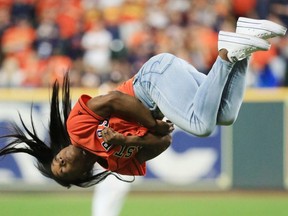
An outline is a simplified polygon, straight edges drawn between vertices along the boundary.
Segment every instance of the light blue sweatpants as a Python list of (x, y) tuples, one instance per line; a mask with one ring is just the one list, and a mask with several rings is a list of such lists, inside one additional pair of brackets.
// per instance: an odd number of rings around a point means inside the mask
[(190, 133), (199, 136), (206, 136), (212, 133), (216, 125), (227, 125), (231, 124), (236, 120), (243, 98), (245, 87), (245, 76), (249, 60), (245, 59), (233, 64), (218, 57), (215, 62), (208, 75), (199, 72), (192, 65), (181, 59), (173, 55), (167, 53), (163, 53), (153, 57), (146, 62), (135, 76), (133, 85), (136, 96), (142, 103), (152, 111), (158, 107), (163, 114), (177, 126)]

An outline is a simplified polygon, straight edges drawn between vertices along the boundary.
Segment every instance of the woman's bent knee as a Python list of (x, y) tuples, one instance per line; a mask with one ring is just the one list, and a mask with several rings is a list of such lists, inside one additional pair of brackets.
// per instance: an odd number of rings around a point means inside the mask
[(219, 116), (217, 120), (217, 124), (220, 125), (231, 125), (236, 121), (237, 117), (238, 116), (229, 116), (225, 115), (227, 116), (221, 116), (221, 117)]
[(195, 129), (191, 131), (187, 131), (189, 132), (195, 135), (195, 136), (202, 137), (206, 137), (212, 134), (214, 130), (216, 125), (214, 125), (204, 126), (203, 124), (201, 125), (197, 125), (199, 126)]

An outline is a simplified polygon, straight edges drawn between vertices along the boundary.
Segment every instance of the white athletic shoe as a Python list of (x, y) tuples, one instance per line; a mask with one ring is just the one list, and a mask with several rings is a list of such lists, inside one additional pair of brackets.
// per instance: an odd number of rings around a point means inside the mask
[(251, 35), (264, 39), (267, 39), (272, 38), (278, 36), (282, 36), (286, 34), (287, 28), (276, 23), (268, 20), (250, 19), (252, 18), (239, 17), (237, 22), (236, 33)]
[(228, 53), (227, 55), (229, 60), (233, 62), (239, 61), (247, 57), (252, 53), (261, 50), (266, 51), (270, 49), (270, 45), (269, 42), (263, 39), (249, 35), (240, 34), (236, 33), (221, 31), (220, 30), (218, 37), (218, 50), (225, 49), (229, 52)]

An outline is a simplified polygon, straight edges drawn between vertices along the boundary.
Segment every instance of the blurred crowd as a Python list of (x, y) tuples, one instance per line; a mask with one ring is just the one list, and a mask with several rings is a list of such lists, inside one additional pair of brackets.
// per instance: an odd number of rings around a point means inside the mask
[[(69, 69), (72, 85), (78, 87), (103, 87), (113, 85), (133, 76), (150, 57), (161, 52), (170, 52), (192, 63), (200, 72), (207, 73), (217, 57), (217, 39), (219, 30), (235, 31), (235, 25), (238, 17), (242, 16), (272, 20), (288, 27), (288, 0), (108, 0), (0, 0), (0, 87), (41, 87), (50, 86), (55, 79), (61, 80), (65, 72)], [(253, 55), (247, 79), (247, 86), (256, 87), (275, 87), (288, 85), (288, 36), (271, 40), (272, 46), (270, 52), (258, 52)]]

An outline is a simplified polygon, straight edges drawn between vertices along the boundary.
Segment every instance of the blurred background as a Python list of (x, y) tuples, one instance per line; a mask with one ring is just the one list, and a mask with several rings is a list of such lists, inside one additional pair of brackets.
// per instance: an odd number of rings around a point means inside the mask
[[(83, 93), (93, 95), (107, 92), (123, 81), (133, 76), (146, 61), (155, 54), (166, 52), (172, 53), (188, 61), (202, 73), (208, 73), (217, 56), (217, 39), (219, 30), (235, 31), (235, 25), (239, 16), (271, 20), (288, 27), (288, 0), (91, 0), (0, 0), (0, 136), (7, 132), (5, 128), (11, 120), (18, 122), (18, 110), (26, 122), (30, 122), (31, 102), (33, 102), (33, 118), (40, 137), (47, 139), (50, 87), (56, 78), (61, 81), (65, 72), (69, 70), (71, 79), (73, 100), (77, 99)], [(74, 188), (64, 189), (39, 174), (35, 168), (33, 158), (22, 154), (4, 157), (0, 161), (0, 207), (4, 215), (18, 215), (16, 206), (24, 206), (17, 209), (22, 213), (27, 211), (29, 215), (39, 215), (32, 204), (40, 200), (32, 198), (40, 196), (44, 203), (37, 203), (43, 216), (43, 208), (49, 206), (47, 215), (90, 215), (98, 200), (106, 194), (107, 203), (118, 194), (120, 198), (107, 208), (118, 208), (119, 216), (123, 206), (122, 216), (135, 215), (219, 215), (273, 215), (286, 215), (288, 210), (288, 197), (286, 193), (288, 185), (288, 143), (287, 136), (288, 66), (288, 35), (270, 40), (272, 46), (270, 50), (253, 54), (247, 76), (247, 93), (237, 121), (232, 127), (218, 127), (210, 137), (202, 139), (192, 136), (177, 128), (173, 133), (173, 142), (171, 147), (157, 158), (148, 163), (147, 176), (136, 178), (135, 182), (124, 189), (112, 180), (102, 189), (98, 188), (82, 189)], [(56, 205), (69, 198), (70, 205)], [(110, 188), (114, 191), (110, 197), (107, 195)], [(107, 214), (97, 213), (98, 216), (111, 216)], [(5, 141), (1, 140), (0, 146), (5, 145)], [(78, 212), (75, 206), (81, 206)], [(263, 196), (269, 202), (264, 202)]]
[[(69, 68), (73, 76), (73, 85), (79, 87), (98, 87), (107, 82), (124, 80), (134, 75), (145, 61), (153, 55), (163, 52), (169, 52), (181, 57), (191, 63), (200, 71), (204, 73), (208, 72), (217, 55), (217, 36), (219, 30), (234, 31), (236, 21), (239, 16), (268, 19), (287, 26), (287, 0), (155, 0), (40, 0), (0, 0), (0, 32), (1, 40), (0, 87), (44, 87), (63, 75), (63, 71)], [(272, 49), (268, 52), (254, 54), (252, 61), (247, 85), (255, 87), (287, 86), (287, 37), (272, 40)]]

